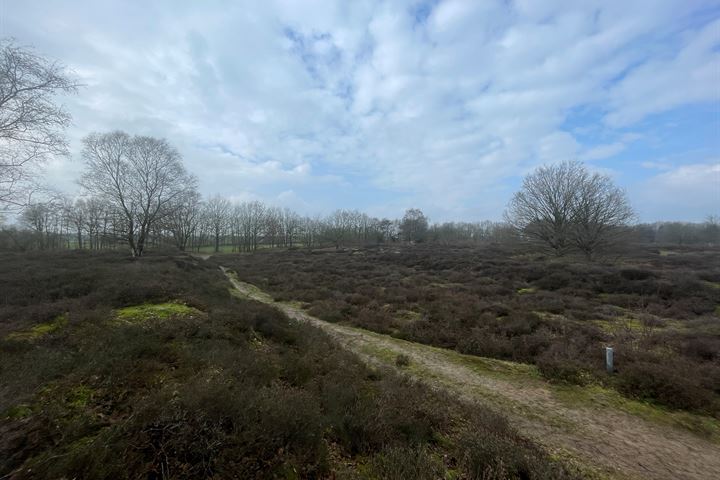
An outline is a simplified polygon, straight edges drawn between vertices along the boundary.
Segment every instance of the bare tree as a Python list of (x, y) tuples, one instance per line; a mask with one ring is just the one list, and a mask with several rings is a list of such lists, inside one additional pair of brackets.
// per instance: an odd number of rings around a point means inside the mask
[(54, 248), (58, 246), (62, 225), (63, 210), (61, 202), (56, 199), (52, 198), (44, 201), (31, 203), (26, 206), (21, 213), (21, 222), (31, 229), (34, 233), (38, 249)]
[(583, 164), (578, 162), (564, 162), (558, 164), (540, 167), (524, 179), (522, 189), (514, 195), (505, 214), (506, 221), (525, 237), (542, 244), (561, 257), (575, 247), (591, 258), (599, 249), (609, 246), (621, 228), (629, 222), (633, 214), (625, 193), (614, 185), (609, 177), (597, 173), (591, 174)]
[(170, 213), (174, 201), (189, 190), (195, 189), (196, 180), (187, 174), (181, 162), (180, 154), (163, 139), (143, 136), (132, 137), (121, 131), (102, 134), (94, 133), (83, 139), (84, 147), (83, 154), (87, 169), (81, 180), (81, 184), (91, 193), (107, 199), (124, 215), (126, 222), (125, 235), (133, 256), (141, 256), (144, 251), (146, 240), (157, 222)]
[(596, 254), (613, 246), (627, 231), (625, 227), (634, 217), (634, 213), (624, 191), (614, 185), (612, 181), (608, 176), (596, 173), (583, 176), (583, 180), (578, 186), (573, 214), (573, 224), (572, 239), (574, 244), (588, 259), (592, 259)]
[(193, 189), (188, 189), (185, 193), (177, 197), (169, 206), (169, 212), (166, 218), (165, 224), (170, 231), (179, 250), (184, 251), (186, 248), (190, 239), (195, 233), (201, 220), (201, 198), (199, 193)]
[(296, 237), (301, 226), (301, 218), (297, 213), (287, 208), (285, 208), (282, 213), (282, 226), (284, 237), (284, 246), (292, 248)]
[(586, 172), (582, 164), (575, 162), (565, 162), (559, 164), (540, 167), (524, 178), (522, 189), (514, 195), (506, 212), (506, 220), (524, 235), (545, 245), (560, 257), (569, 251), (572, 245), (570, 237), (574, 205), (578, 186)]
[(78, 85), (62, 65), (39, 56), (31, 49), (18, 46), (11, 40), (0, 40), (0, 208), (21, 207), (29, 201), (20, 197), (25, 193), (37, 171), (37, 167), (53, 155), (68, 155), (67, 143), (63, 135), (64, 129), (70, 124), (71, 116), (62, 106), (56, 104), (56, 94), (76, 92)]
[(337, 249), (348, 240), (348, 235), (352, 228), (352, 213), (349, 211), (340, 209), (335, 211), (327, 217), (324, 223), (324, 235), (335, 247)]
[(400, 224), (400, 231), (405, 241), (416, 242), (421, 242), (426, 239), (428, 230), (428, 220), (420, 209), (413, 208), (406, 211)]
[(83, 231), (87, 221), (86, 215), (87, 209), (85, 199), (77, 199), (74, 203), (69, 200), (66, 201), (64, 205), (65, 215), (69, 224), (74, 227), (77, 238), (77, 249), (83, 249)]
[(229, 225), (230, 219), (231, 203), (226, 199), (216, 195), (207, 202), (203, 214), (208, 225), (214, 236), (214, 251), (217, 253), (220, 249), (220, 240), (221, 236), (226, 230)]

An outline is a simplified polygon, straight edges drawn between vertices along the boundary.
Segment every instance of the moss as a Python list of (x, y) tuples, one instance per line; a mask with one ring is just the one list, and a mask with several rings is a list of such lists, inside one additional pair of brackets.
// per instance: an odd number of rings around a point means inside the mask
[(639, 331), (643, 329), (643, 325), (639, 320), (629, 317), (620, 317), (613, 320), (593, 320), (592, 323), (598, 326), (604, 331), (608, 333), (614, 333), (620, 330), (624, 330)]
[(171, 317), (184, 316), (192, 316), (202, 313), (198, 310), (181, 303), (175, 302), (165, 302), (167, 303), (150, 304), (146, 304), (131, 306), (116, 310), (116, 318), (128, 322), (139, 322), (151, 320), (163, 320)]
[(529, 364), (464, 354), (451, 350), (442, 349), (437, 347), (429, 347), (435, 350), (441, 352), (445, 355), (446, 359), (469, 368), (479, 373), (500, 378), (505, 378), (515, 380), (523, 380), (521, 379), (534, 380), (541, 379), (542, 376), (536, 366)]
[(423, 313), (410, 310), (400, 309), (395, 314), (395, 320), (399, 321), (400, 323), (405, 324), (412, 323), (421, 319), (422, 319)]
[(535, 293), (537, 289), (534, 287), (529, 287), (527, 288), (521, 288), (517, 290), (517, 293), (521, 295), (526, 294)]
[(81, 385), (71, 389), (65, 397), (65, 401), (67, 405), (73, 408), (83, 408), (87, 406), (96, 390), (89, 387)]
[(30, 329), (16, 332), (13, 332), (6, 336), (6, 339), (11, 340), (19, 340), (32, 341), (43, 337), (57, 330), (67, 324), (67, 318), (65, 314), (60, 314), (53, 321), (39, 324), (34, 326)]
[(428, 284), (429, 287), (433, 287), (446, 289), (457, 288), (465, 288), (466, 286), (465, 284), (454, 282), (432, 282)]
[(14, 420), (18, 420), (29, 417), (33, 413), (32, 408), (28, 405), (24, 404), (21, 404), (11, 407), (4, 412), (3, 417), (7, 419)]
[[(617, 409), (652, 422), (677, 427), (694, 432), (716, 443), (720, 443), (720, 420), (710, 417), (682, 411), (673, 411), (657, 405), (626, 398), (615, 390), (596, 384), (581, 386), (547, 383), (535, 365), (462, 354), (451, 350), (415, 344), (399, 339), (391, 339), (393, 343), (412, 345), (416, 348), (442, 354), (448, 360), (467, 367), (485, 376), (508, 380), (527, 385), (537, 385), (549, 389), (557, 400), (570, 405), (604, 409)], [(577, 426), (560, 418), (552, 418), (551, 412), (537, 411), (514, 402), (509, 402), (507, 397), (494, 395), (492, 391), (482, 391), (476, 390), (475, 393), (505, 409), (528, 418), (535, 417), (569, 431)], [(385, 364), (394, 364), (399, 351), (370, 344), (361, 346), (362, 352)], [(444, 383), (446, 380), (414, 361), (406, 368), (407, 372), (427, 381)], [(364, 332), (373, 335), (383, 336), (369, 332)]]
[(682, 411), (674, 411), (652, 403), (628, 399), (615, 390), (598, 385), (591, 385), (586, 387), (572, 386), (554, 386), (553, 391), (560, 400), (572, 404), (592, 405), (599, 407), (617, 409), (652, 422), (679, 427), (701, 435), (716, 443), (720, 443), (720, 419)]

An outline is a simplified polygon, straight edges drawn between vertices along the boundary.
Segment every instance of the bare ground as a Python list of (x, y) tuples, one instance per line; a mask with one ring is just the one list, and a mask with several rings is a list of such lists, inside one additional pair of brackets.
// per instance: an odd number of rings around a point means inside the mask
[(720, 478), (720, 446), (711, 440), (674, 426), (661, 424), (598, 402), (572, 401), (559, 395), (556, 389), (541, 379), (513, 370), (513, 363), (465, 356), (451, 351), (406, 341), (352, 327), (325, 322), (309, 315), (297, 306), (273, 301), (272, 297), (252, 285), (240, 281), (230, 272), (223, 268), (236, 291), (243, 295), (275, 306), (297, 321), (307, 322), (320, 327), (340, 343), (369, 362), (393, 365), (397, 355), (406, 355), (411, 360), (407, 372), (438, 388), (448, 389), (468, 401), (488, 405), (506, 416), (519, 431), (544, 446), (550, 453), (582, 466), (587, 473), (610, 478), (687, 479), (703, 479)]

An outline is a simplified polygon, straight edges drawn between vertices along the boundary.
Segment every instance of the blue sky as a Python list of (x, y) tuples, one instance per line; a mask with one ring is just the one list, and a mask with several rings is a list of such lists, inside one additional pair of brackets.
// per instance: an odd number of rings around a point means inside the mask
[(524, 175), (540, 164), (575, 159), (611, 176), (627, 190), (641, 221), (682, 219), (695, 221), (720, 212), (720, 2), (695, 1), (459, 1), (324, 1), (202, 2), (16, 1), (0, 0), (0, 33), (70, 66), (85, 86), (76, 97), (63, 99), (75, 119), (69, 134), (73, 156), (52, 161), (45, 167), (48, 180), (71, 194), (79, 191), (74, 182), (82, 170), (79, 140), (90, 132), (116, 129), (165, 137), (178, 148), (206, 194), (222, 194), (237, 200), (257, 199), (310, 214), (327, 213), (336, 208), (356, 208), (378, 216), (398, 217), (408, 207), (420, 207), (435, 221), (497, 219)]

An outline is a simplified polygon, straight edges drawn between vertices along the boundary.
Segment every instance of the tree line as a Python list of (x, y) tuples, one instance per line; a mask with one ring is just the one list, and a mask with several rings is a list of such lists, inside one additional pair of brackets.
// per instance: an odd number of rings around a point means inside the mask
[(422, 211), (411, 207), (401, 219), (376, 218), (355, 210), (337, 210), (326, 216), (303, 216), (289, 209), (273, 207), (256, 201), (236, 203), (219, 196), (202, 199), (196, 178), (185, 169), (180, 153), (165, 139), (116, 131), (91, 133), (83, 139), (82, 157), (86, 168), (79, 181), (82, 191), (77, 200), (49, 192), (35, 182), (37, 168), (51, 156), (69, 154), (63, 131), (71, 121), (69, 113), (55, 102), (58, 95), (75, 93), (80, 85), (62, 65), (49, 61), (10, 40), (0, 41), (0, 210), (12, 208), (19, 212), (20, 226), (1, 229), (0, 247), (21, 249), (78, 248), (98, 249), (127, 247), (133, 256), (142, 256), (148, 246), (174, 246), (181, 250), (213, 250), (252, 251), (266, 247), (316, 247), (428, 241), (449, 243), (474, 242), (526, 242), (560, 256), (577, 252), (591, 259), (631, 239), (682, 244), (718, 241), (718, 223), (713, 217), (701, 226), (677, 223), (632, 226), (635, 215), (625, 191), (615, 185), (610, 177), (590, 170), (580, 162), (565, 162), (542, 166), (525, 177), (521, 188), (511, 199), (502, 222), (454, 222), (431, 225)]
[(97, 249), (129, 247), (133, 255), (141, 256), (149, 245), (153, 247), (173, 247), (181, 250), (217, 252), (222, 251), (249, 252), (264, 248), (311, 248), (332, 247), (440, 240), (452, 241), (490, 239), (495, 224), (488, 222), (480, 224), (446, 224), (429, 227), (423, 213), (424, 225), (418, 226), (417, 209), (400, 219), (377, 218), (355, 210), (337, 210), (326, 216), (303, 216), (290, 209), (271, 206), (259, 201), (235, 202), (217, 195), (204, 200), (195, 190), (186, 190), (164, 203), (164, 196), (145, 204), (135, 212), (121, 205), (136, 205), (140, 199), (113, 200), (107, 196), (90, 196), (73, 200), (63, 195), (41, 202), (30, 203), (21, 213), (18, 226), (4, 227), (0, 232), (0, 247), (7, 249), (57, 249), (66, 248)]

